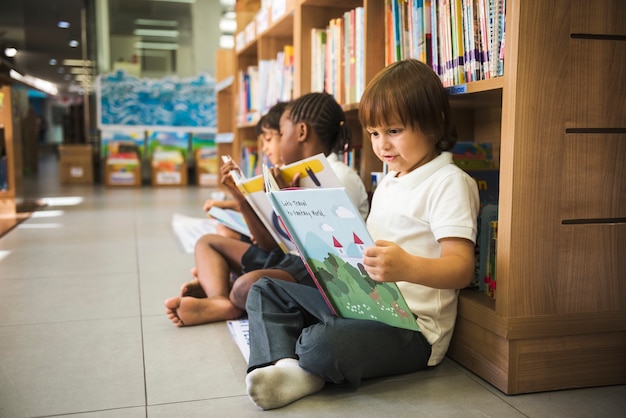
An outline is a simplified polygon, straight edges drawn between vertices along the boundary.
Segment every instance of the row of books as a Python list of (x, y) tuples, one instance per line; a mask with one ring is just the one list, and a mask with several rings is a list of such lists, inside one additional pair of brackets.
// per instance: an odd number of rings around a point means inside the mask
[(354, 170), (359, 171), (360, 164), (361, 158), (362, 147), (359, 145), (353, 145), (350, 149), (346, 150), (339, 151), (337, 152), (338, 158), (348, 166), (354, 169)]
[(364, 89), (365, 84), (363, 71), (364, 65), (364, 7), (358, 7), (344, 13), (342, 17), (331, 19), (326, 28), (313, 28), (311, 32), (311, 40), (312, 44), (311, 53), (312, 62), (311, 77), (313, 91), (325, 91), (334, 96), (338, 103), (343, 104), (355, 103), (359, 101)]
[(259, 153), (257, 146), (243, 146), (241, 149), (241, 154), (239, 162), (239, 166), (242, 173), (245, 177), (251, 177), (260, 174)]
[(499, 168), (493, 152), (493, 146), (489, 143), (476, 143), (469, 141), (458, 141), (452, 151), (455, 164), (468, 173), (477, 183), (481, 208), (479, 213), (477, 242), (475, 255), (476, 261), (475, 275), (470, 287), (478, 290), (495, 299), (496, 281), (495, 269), (499, 191)]
[(505, 20), (505, 0), (385, 0), (386, 64), (408, 58), (415, 58), (428, 63), (440, 76), (445, 87), (496, 77), (503, 76)]
[(278, 52), (275, 59), (259, 60), (258, 65), (252, 65), (238, 72), (239, 86), (238, 95), (239, 99), (238, 123), (242, 125), (254, 123), (276, 103), (280, 101), (290, 101), (293, 97), (294, 59), (294, 50), (292, 45), (285, 45), (283, 50)]
[(0, 156), (0, 191), (7, 191), (9, 186), (8, 185), (8, 161), (6, 156)]

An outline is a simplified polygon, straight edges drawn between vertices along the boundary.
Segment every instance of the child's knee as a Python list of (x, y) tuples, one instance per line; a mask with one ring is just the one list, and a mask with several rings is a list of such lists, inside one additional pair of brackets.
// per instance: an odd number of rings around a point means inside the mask
[(245, 309), (248, 296), (252, 283), (246, 282), (246, 273), (235, 280), (232, 287), (229, 298), (234, 305), (241, 309)]

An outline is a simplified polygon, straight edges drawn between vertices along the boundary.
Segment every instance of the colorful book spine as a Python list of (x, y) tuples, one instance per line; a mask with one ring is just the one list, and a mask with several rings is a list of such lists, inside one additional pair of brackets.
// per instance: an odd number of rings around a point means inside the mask
[(496, 297), (497, 278), (496, 271), (497, 247), (497, 240), (498, 220), (494, 221), (491, 221), (489, 227), (489, 243), (487, 256), (485, 280), (485, 292), (490, 298), (495, 299)]

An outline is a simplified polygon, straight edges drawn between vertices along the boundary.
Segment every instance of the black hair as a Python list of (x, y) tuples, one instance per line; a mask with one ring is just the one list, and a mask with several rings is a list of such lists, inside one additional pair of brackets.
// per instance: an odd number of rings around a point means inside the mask
[(255, 133), (257, 137), (263, 134), (263, 130), (262, 130), (264, 122), (265, 116), (261, 116), (255, 127)]
[(315, 133), (327, 151), (326, 154), (331, 152), (345, 150), (349, 149), (351, 141), (351, 133), (347, 126), (344, 112), (333, 96), (327, 93), (315, 92), (306, 94), (291, 102), (286, 109), (290, 110), (289, 118), (294, 124), (302, 122), (306, 123)]
[(271, 129), (276, 131), (280, 131), (280, 119), (289, 102), (278, 102), (272, 106), (267, 113), (263, 116), (261, 120), (261, 124), (262, 128)]

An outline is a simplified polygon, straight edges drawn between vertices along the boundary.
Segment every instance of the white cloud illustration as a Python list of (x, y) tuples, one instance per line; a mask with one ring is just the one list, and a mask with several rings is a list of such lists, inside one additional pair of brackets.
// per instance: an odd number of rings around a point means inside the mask
[(340, 218), (355, 218), (355, 214), (347, 208), (344, 206), (337, 206), (335, 209), (335, 214)]
[(336, 230), (330, 225), (326, 223), (322, 223), (324, 224), (320, 224), (320, 229), (326, 232), (332, 232)]

